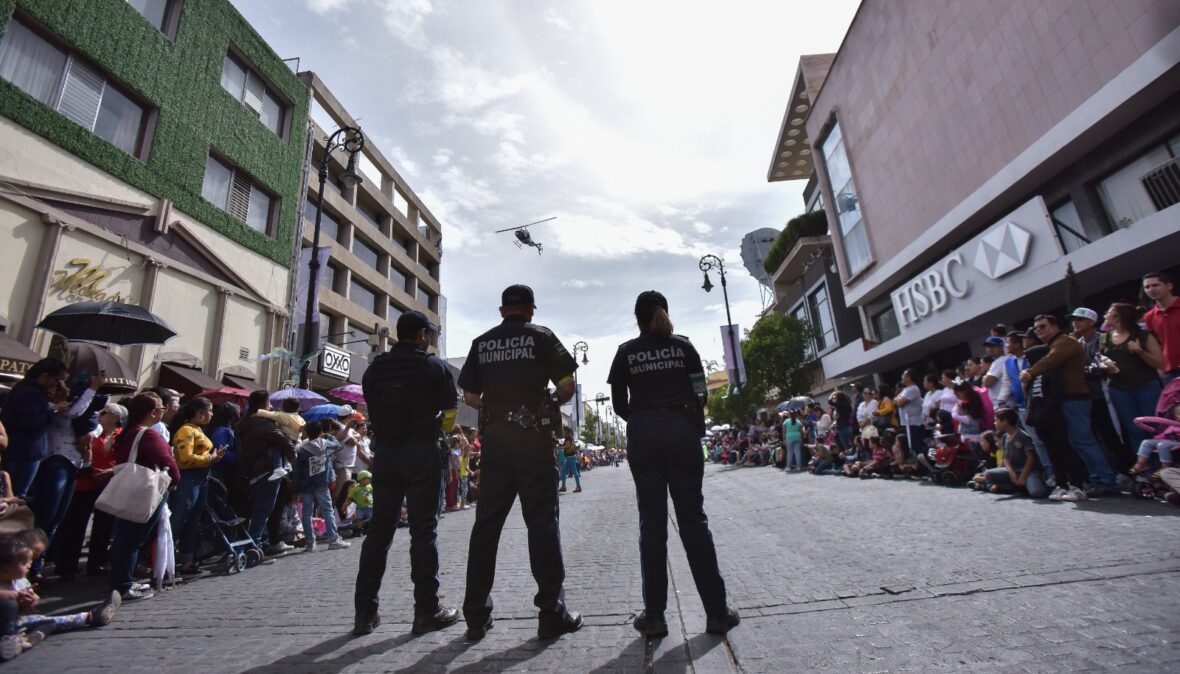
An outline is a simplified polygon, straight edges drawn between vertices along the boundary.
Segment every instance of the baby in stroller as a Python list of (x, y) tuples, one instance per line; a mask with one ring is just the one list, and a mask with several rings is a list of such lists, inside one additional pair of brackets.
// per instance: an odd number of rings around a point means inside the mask
[(945, 433), (936, 437), (934, 445), (929, 451), (929, 457), (933, 467), (932, 475), (935, 483), (951, 486), (962, 484), (969, 480), (975, 475), (977, 463), (975, 456), (967, 443), (963, 442), (957, 433)]
[(1180, 378), (1169, 383), (1161, 394), (1156, 409), (1158, 416), (1140, 417), (1135, 419), (1135, 424), (1153, 434), (1154, 437), (1143, 440), (1138, 450), (1138, 458), (1136, 464), (1128, 471), (1136, 480), (1133, 490), (1134, 495), (1150, 498), (1164, 495), (1167, 491), (1161, 482), (1151, 474), (1151, 454), (1157, 454), (1161, 471), (1173, 467), (1173, 453), (1180, 450)]

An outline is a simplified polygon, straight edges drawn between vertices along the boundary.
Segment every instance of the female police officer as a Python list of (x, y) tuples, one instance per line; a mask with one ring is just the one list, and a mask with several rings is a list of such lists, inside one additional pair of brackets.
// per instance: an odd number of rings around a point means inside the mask
[(670, 492), (691, 572), (707, 613), (706, 631), (721, 635), (740, 622), (739, 614), (726, 604), (726, 592), (703, 504), (702, 485), (704, 466), (699, 439), (705, 434), (702, 406), (706, 393), (705, 379), (699, 355), (687, 339), (673, 333), (666, 299), (658, 291), (641, 292), (636, 301), (634, 312), (641, 336), (620, 345), (609, 374), (614, 408), (619, 417), (627, 420), (627, 457), (636, 487), (640, 521), (640, 555), (645, 609), (633, 621), (636, 629), (648, 636), (664, 636), (669, 632), (663, 615), (667, 601), (667, 497)]

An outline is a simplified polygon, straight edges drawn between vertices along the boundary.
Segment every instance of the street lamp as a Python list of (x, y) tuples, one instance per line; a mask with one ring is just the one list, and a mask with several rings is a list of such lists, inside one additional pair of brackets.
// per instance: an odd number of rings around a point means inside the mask
[(600, 393), (595, 396), (593, 400), (596, 406), (596, 444), (601, 445), (601, 433), (602, 419), (600, 406), (610, 400), (610, 397)]
[(352, 188), (361, 184), (362, 178), (357, 172), (357, 156), (364, 146), (365, 140), (360, 128), (347, 126), (337, 130), (328, 138), (318, 171), (318, 190), (312, 247), (309, 264), (309, 279), (307, 295), (302, 362), (300, 372), (299, 387), (306, 389), (309, 385), (310, 363), (315, 333), (312, 317), (317, 310), (314, 304), (314, 292), (317, 287), (320, 266), (317, 253), (320, 240), (325, 184), (328, 177), (328, 163), (333, 151), (342, 147), (349, 155), (346, 171), (341, 179), (345, 187)]
[(708, 272), (713, 269), (717, 269), (719, 274), (722, 288), (727, 320), (727, 329), (733, 355), (732, 363), (736, 388), (739, 395), (743, 384), (737, 361), (737, 352), (739, 345), (734, 334), (727, 292), (727, 285), (725, 271), (722, 260), (715, 255), (707, 254), (700, 258), (699, 267), (704, 275), (703, 291), (710, 292), (713, 287)]
[[(575, 439), (579, 437), (581, 432), (580, 424), (581, 422), (581, 409), (582, 403), (577, 381), (577, 371), (575, 370), (574, 375), (575, 391), (574, 400), (574, 435)], [(587, 366), (588, 362), (587, 351), (588, 353), (588, 344), (584, 341), (580, 340), (572, 345), (572, 351), (576, 363), (578, 354), (582, 352), (582, 364)]]

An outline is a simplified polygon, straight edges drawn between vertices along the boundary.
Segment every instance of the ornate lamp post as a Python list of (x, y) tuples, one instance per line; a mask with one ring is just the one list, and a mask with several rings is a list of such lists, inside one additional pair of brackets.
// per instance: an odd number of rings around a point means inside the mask
[(610, 397), (600, 393), (595, 396), (593, 400), (596, 406), (596, 414), (597, 418), (596, 423), (596, 444), (601, 445), (601, 430), (602, 424), (601, 405), (609, 401)]
[(314, 301), (320, 266), (317, 253), (320, 240), (325, 184), (328, 177), (328, 162), (333, 151), (342, 147), (349, 155), (346, 171), (341, 178), (346, 187), (354, 187), (362, 183), (362, 178), (357, 172), (357, 155), (364, 146), (365, 140), (359, 127), (343, 127), (334, 132), (328, 139), (318, 172), (318, 189), (312, 248), (309, 264), (309, 281), (306, 302), (306, 309), (302, 361), (299, 384), (300, 388), (308, 388), (312, 353), (316, 335), (312, 318), (317, 310)]
[(708, 254), (700, 258), (699, 267), (704, 274), (703, 290), (710, 292), (713, 287), (708, 272), (713, 269), (718, 269), (726, 311), (728, 336), (734, 353), (733, 361), (735, 385), (739, 395), (743, 385), (740, 371), (737, 366), (737, 350), (739, 346), (734, 333), (727, 293), (727, 285), (725, 271), (722, 260), (715, 255)]
[[(575, 392), (573, 409), (574, 415), (574, 436), (576, 442), (581, 432), (580, 423), (581, 425), (582, 401), (578, 390), (577, 375), (576, 369), (574, 374)], [(580, 341), (574, 343), (571, 350), (576, 362), (580, 352), (582, 356), (581, 362), (584, 365), (588, 364), (588, 344), (584, 341)]]

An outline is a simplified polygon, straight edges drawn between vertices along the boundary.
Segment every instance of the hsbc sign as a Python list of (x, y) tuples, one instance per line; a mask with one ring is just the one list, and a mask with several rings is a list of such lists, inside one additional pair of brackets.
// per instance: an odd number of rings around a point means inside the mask
[(319, 372), (322, 374), (347, 379), (351, 371), (351, 353), (333, 346), (325, 344), (320, 356), (319, 367)]
[[(889, 294), (901, 333), (911, 330), (918, 324), (959, 306), (968, 309), (970, 304), (985, 304), (987, 292), (999, 287), (1004, 277), (1029, 265), (1035, 231), (1046, 228), (1049, 222), (1043, 201), (1038, 196), (905, 283)], [(1043, 257), (1050, 247), (1041, 245)]]

